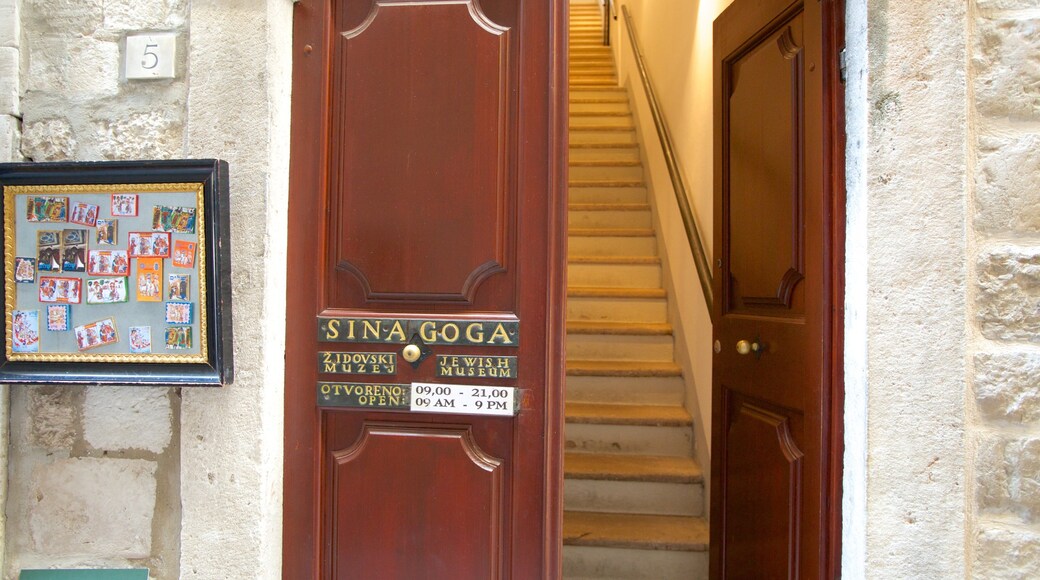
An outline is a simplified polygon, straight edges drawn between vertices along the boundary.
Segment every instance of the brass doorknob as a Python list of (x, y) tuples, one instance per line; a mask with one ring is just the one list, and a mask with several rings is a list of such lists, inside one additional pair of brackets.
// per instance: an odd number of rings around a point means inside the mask
[(421, 349), (416, 344), (410, 344), (405, 346), (402, 352), (402, 355), (406, 362), (412, 363), (416, 362), (420, 358), (422, 354)]
[(753, 342), (746, 340), (741, 340), (737, 342), (736, 347), (737, 352), (742, 355), (746, 355), (753, 352), (757, 355), (761, 353), (761, 345), (757, 340)]

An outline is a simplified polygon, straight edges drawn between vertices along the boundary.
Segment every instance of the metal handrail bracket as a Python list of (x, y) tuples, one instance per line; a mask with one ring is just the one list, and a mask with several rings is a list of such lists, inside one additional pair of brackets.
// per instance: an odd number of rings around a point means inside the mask
[(627, 4), (621, 6), (638, 69), (659, 138), (672, 185), (696, 268), (699, 281), (709, 313), (713, 312), (712, 272), (688, 196), (686, 187), (682, 178), (668, 127), (654, 90)]

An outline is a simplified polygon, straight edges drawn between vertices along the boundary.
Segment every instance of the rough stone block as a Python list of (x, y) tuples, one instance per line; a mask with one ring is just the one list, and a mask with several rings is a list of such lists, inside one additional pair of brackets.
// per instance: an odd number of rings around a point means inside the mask
[(975, 74), (975, 90), (977, 111), (986, 116), (1016, 120), (1040, 120), (1040, 19), (978, 19), (972, 63)]
[(983, 336), (990, 339), (1020, 341), (1040, 343), (1040, 247), (1003, 245), (980, 253), (976, 266), (978, 291), (976, 296), (977, 304), (976, 318)]
[(104, 159), (114, 160), (127, 159), (164, 159), (181, 156), (183, 147), (183, 125), (160, 111), (135, 113), (122, 118), (95, 122), (96, 148)]
[(29, 525), (33, 548), (42, 553), (60, 555), (90, 555), (106, 557), (143, 558), (150, 556), (152, 523), (156, 502), (156, 464), (150, 461), (134, 459), (71, 458), (40, 466), (33, 470), (30, 495), (36, 499), (29, 508)]
[(20, 116), (19, 97), (20, 92), (19, 71), (19, 49), (8, 47), (0, 47), (0, 114)]
[(185, 23), (187, 15), (187, 0), (163, 0), (147, 2), (141, 2), (137, 0), (110, 0), (105, 4), (104, 19), (104, 27), (109, 30), (130, 31), (148, 29), (171, 29), (180, 27)]
[(83, 409), (84, 436), (88, 444), (95, 448), (110, 451), (137, 449), (160, 453), (169, 445), (172, 433), (172, 414), (168, 389), (157, 388), (122, 387), (103, 386), (87, 388)]
[(76, 158), (78, 144), (68, 120), (53, 118), (26, 122), (22, 129), (22, 152), (25, 157), (37, 161), (56, 161), (71, 160)]
[(79, 396), (81, 389), (74, 387), (26, 387), (28, 395), (29, 444), (50, 451), (68, 451), (77, 439), (79, 432)]
[(17, 162), (23, 160), (20, 149), (21, 141), (20, 121), (16, 118), (6, 115), (0, 115), (0, 162)]
[(89, 36), (100, 27), (103, 19), (104, 9), (104, 0), (22, 0), (22, 24), (25, 29), (42, 32), (51, 31), (59, 31), (63, 34)]
[(1040, 437), (1011, 438), (995, 435), (981, 441), (978, 449), (976, 479), (978, 485), (976, 495), (979, 509), (984, 513), (1014, 514), (1024, 522), (1031, 523), (1040, 520)]
[(972, 577), (985, 580), (1036, 578), (1040, 577), (1040, 535), (1028, 530), (1016, 530), (993, 527), (983, 527), (975, 536), (975, 564)]
[(980, 9), (985, 11), (998, 10), (1024, 10), (1034, 8), (1040, 8), (1040, 0), (976, 0), (977, 5)]
[(21, 25), (19, 5), (20, 0), (0, 0), (0, 47), (9, 47), (18, 48), (21, 43)]
[(1040, 420), (1040, 354), (1033, 352), (1016, 352), (1014, 353), (980, 353), (975, 355), (975, 393), (979, 412), (985, 419), (1024, 423), (1028, 423)]
[(29, 73), (26, 78), (26, 91), (62, 94), (65, 99), (72, 102), (113, 96), (119, 93), (120, 71), (120, 52), (118, 43), (114, 40), (101, 40), (89, 37), (58, 37), (48, 36), (31, 42), (29, 52)]
[(979, 231), (989, 233), (1013, 231), (1034, 233), (1040, 231), (1040, 134), (1024, 134), (1008, 135), (985, 135), (979, 139), (978, 160), (975, 179), (977, 187), (975, 224)]

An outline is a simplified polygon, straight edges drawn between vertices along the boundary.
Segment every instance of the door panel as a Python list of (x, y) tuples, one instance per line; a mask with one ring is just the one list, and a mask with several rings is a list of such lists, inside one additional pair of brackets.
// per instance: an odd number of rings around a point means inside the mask
[(836, 550), (829, 527), (837, 513), (838, 491), (830, 484), (841, 450), (832, 448), (833, 348), (834, 254), (832, 212), (835, 195), (830, 143), (841, 132), (831, 104), (837, 52), (833, 47), (834, 1), (737, 0), (715, 21), (715, 246), (717, 254), (715, 325), (716, 353), (713, 370), (711, 573), (714, 578), (823, 578), (833, 574)]
[[(300, 0), (295, 4), (293, 117), (287, 314), (284, 578), (554, 578), (559, 570), (565, 239), (566, 82), (563, 2), (523, 0)], [(480, 415), (456, 405), (449, 414), (409, 411), (413, 383), (517, 388), (519, 412), (514, 416)]]

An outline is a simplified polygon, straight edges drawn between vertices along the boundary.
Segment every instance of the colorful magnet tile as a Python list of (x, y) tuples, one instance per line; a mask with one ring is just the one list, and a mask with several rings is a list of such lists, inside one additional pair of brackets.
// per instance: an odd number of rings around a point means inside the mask
[(39, 330), (39, 311), (33, 310), (14, 310), (12, 313), (12, 351), (16, 353), (35, 353), (39, 352), (40, 341)]
[(172, 207), (159, 205), (153, 207), (152, 224), (152, 230), (157, 231), (179, 233), (195, 233), (195, 217), (196, 211), (194, 207)]
[(167, 327), (165, 333), (165, 344), (167, 349), (174, 350), (187, 350), (192, 348), (192, 327), (187, 326), (185, 327)]
[(61, 270), (61, 232), (55, 231), (39, 231), (37, 234), (37, 261), (38, 269), (42, 272), (56, 272)]
[(14, 276), (16, 283), (35, 283), (36, 277), (36, 259), (27, 257), (15, 257), (14, 262), (15, 271)]
[(127, 277), (120, 278), (91, 278), (87, 280), (87, 285), (86, 300), (87, 304), (103, 304), (124, 303), (128, 301)]
[(175, 267), (193, 269), (195, 266), (196, 251), (197, 243), (184, 240), (175, 240), (173, 243), (173, 249), (172, 262)]
[(95, 227), (99, 212), (99, 206), (82, 202), (77, 202), (72, 204), (69, 222), (83, 225), (91, 227)]
[(137, 261), (136, 299), (140, 302), (162, 302), (162, 286), (163, 258), (149, 258), (141, 257)]
[(129, 258), (126, 250), (91, 250), (89, 253), (87, 273), (96, 276), (127, 276), (129, 272)]
[(138, 354), (152, 353), (150, 326), (131, 326), (129, 329), (129, 349), (131, 353)]
[(118, 340), (116, 326), (113, 318), (105, 318), (95, 322), (75, 327), (75, 335), (79, 350), (84, 351), (98, 347), (116, 343)]
[(118, 220), (114, 219), (98, 219), (96, 223), (97, 230), (96, 233), (96, 241), (98, 245), (108, 245), (113, 246), (118, 244)]
[(46, 306), (47, 326), (47, 331), (68, 331), (71, 326), (71, 306), (67, 304), (52, 304)]
[(165, 258), (170, 256), (170, 252), (171, 234), (162, 232), (130, 232), (128, 235), (128, 251), (130, 257), (161, 257)]
[(192, 324), (193, 303), (187, 302), (166, 302), (165, 317), (166, 324), (188, 325)]
[(47, 276), (39, 276), (39, 301), (45, 303), (79, 304), (81, 302), (82, 280), (78, 278), (57, 277)]
[(64, 229), (62, 233), (62, 271), (67, 272), (85, 272), (86, 268), (87, 250), (87, 230), (83, 229)]
[(168, 294), (167, 299), (173, 301), (186, 301), (190, 300), (190, 286), (189, 288), (190, 279), (190, 275), (174, 274), (170, 274), (168, 278)]
[(111, 194), (111, 215), (118, 217), (134, 217), (138, 215), (138, 194)]
[(67, 222), (68, 210), (69, 199), (66, 197), (44, 197), (32, 196), (27, 199), (27, 205), (26, 220), (29, 222)]

